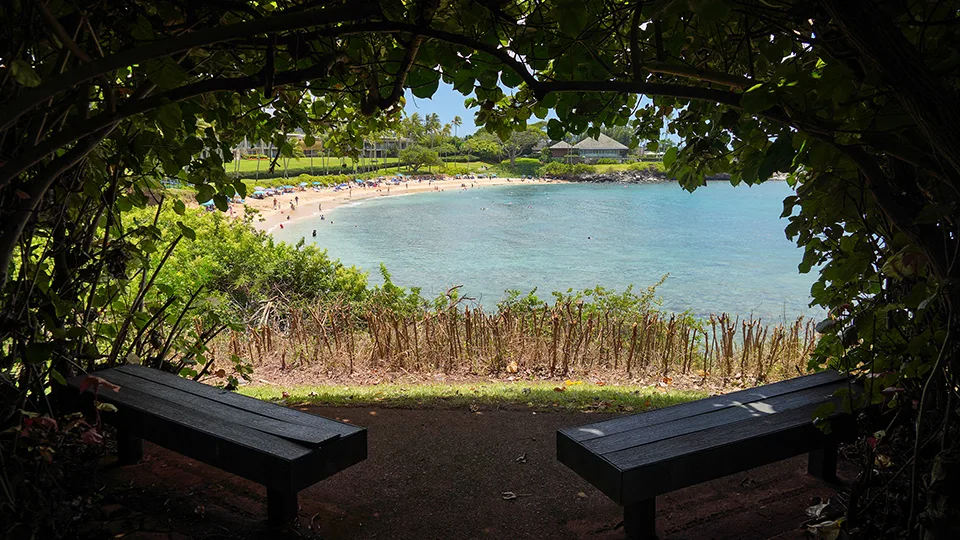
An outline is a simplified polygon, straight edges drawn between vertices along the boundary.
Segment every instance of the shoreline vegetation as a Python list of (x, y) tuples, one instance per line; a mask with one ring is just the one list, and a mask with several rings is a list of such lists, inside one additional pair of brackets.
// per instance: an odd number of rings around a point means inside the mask
[[(802, 317), (777, 323), (721, 313), (701, 318), (661, 310), (655, 289), (666, 279), (641, 290), (613, 291), (602, 287), (552, 294), (548, 299), (509, 290), (493, 310), (466, 305), (455, 287), (434, 299), (422, 298), (419, 289), (397, 287), (382, 265), (383, 285), (370, 286), (365, 272), (330, 260), (325, 251), (312, 244), (276, 242), (269, 232), (284, 224), (312, 217), (363, 199), (434, 191), (479, 189), (483, 187), (551, 181), (508, 178), (424, 180), (407, 184), (356, 188), (345, 193), (326, 188), (283, 194), (275, 211), (271, 199), (246, 199), (249, 207), (263, 213), (242, 211), (243, 219), (229, 219), (221, 212), (188, 211), (183, 221), (198, 232), (194, 241), (176, 251), (159, 276), (158, 283), (185, 289), (203, 288), (215, 296), (221, 329), (205, 342), (201, 356), (193, 352), (172, 359), (173, 366), (232, 387), (269, 382), (282, 388), (376, 381), (380, 376), (439, 375), (457, 380), (474, 378), (552, 380), (576, 377), (602, 379), (613, 384), (670, 384), (677, 388), (722, 391), (796, 376), (808, 372), (807, 362), (817, 342), (814, 320)], [(160, 223), (172, 224), (176, 219), (161, 213)], [(207, 328), (201, 324), (193, 334), (208, 335)], [(300, 202), (292, 214), (289, 209), (296, 196)], [(336, 226), (333, 214), (324, 222)]]

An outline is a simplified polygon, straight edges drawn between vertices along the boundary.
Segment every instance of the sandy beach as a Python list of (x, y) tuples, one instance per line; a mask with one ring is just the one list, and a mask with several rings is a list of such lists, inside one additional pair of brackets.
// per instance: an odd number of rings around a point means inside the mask
[[(451, 179), (428, 181), (409, 180), (398, 185), (382, 185), (378, 187), (356, 187), (350, 190), (335, 191), (331, 188), (325, 187), (317, 191), (309, 188), (305, 191), (298, 191), (260, 200), (248, 197), (244, 203), (248, 206), (256, 209), (261, 213), (260, 218), (254, 220), (254, 226), (258, 229), (271, 232), (284, 224), (327, 214), (338, 207), (359, 201), (379, 197), (400, 196), (435, 191), (444, 191), (464, 189), (479, 189), (492, 186), (525, 183), (562, 183), (557, 180), (507, 178)], [(291, 209), (291, 202), (295, 204), (296, 209)], [(273, 208), (275, 199), (277, 207)], [(299, 204), (295, 202), (298, 198)]]

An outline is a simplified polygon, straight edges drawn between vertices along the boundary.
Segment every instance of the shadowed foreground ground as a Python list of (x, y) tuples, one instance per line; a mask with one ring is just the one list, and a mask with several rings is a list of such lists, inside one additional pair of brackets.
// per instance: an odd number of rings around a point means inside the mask
[[(620, 508), (555, 459), (555, 429), (599, 420), (611, 415), (495, 410), (426, 410), (308, 407), (308, 411), (369, 428), (369, 459), (300, 493), (300, 521), (294, 531), (271, 531), (265, 524), (265, 491), (262, 487), (148, 444), (144, 463), (129, 467), (107, 466), (102, 473), (108, 485), (102, 520), (85, 526), (87, 537), (161, 538), (275, 538), (376, 539), (489, 538), (528, 539), (558, 538), (623, 539)], [(662, 538), (694, 539), (721, 538), (733, 539), (802, 538), (799, 527), (806, 519), (804, 512), (813, 497), (834, 495), (833, 487), (805, 475), (805, 460), (803, 456), (669, 494), (658, 499), (658, 528)], [(502, 491), (518, 494), (515, 500), (503, 500)]]

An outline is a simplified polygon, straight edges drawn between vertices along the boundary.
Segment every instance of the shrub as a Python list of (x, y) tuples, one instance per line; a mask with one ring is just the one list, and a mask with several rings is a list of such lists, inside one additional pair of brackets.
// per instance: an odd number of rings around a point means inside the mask
[(516, 158), (514, 164), (512, 164), (508, 161), (503, 161), (500, 165), (500, 169), (506, 174), (513, 176), (536, 176), (541, 165), (540, 160), (533, 158)]
[(606, 164), (604, 165), (616, 164), (620, 163), (619, 160), (612, 158), (600, 158), (596, 160), (596, 164)]
[(555, 161), (540, 167), (539, 174), (546, 176), (554, 176), (566, 178), (595, 173), (597, 169), (590, 165), (580, 163), (574, 164), (568, 164)]

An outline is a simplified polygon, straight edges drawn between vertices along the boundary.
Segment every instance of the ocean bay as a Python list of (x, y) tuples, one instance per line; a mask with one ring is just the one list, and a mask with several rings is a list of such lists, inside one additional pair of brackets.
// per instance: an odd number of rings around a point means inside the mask
[(602, 287), (621, 290), (632, 283), (637, 290), (657, 282), (664, 273), (670, 276), (657, 290), (665, 309), (676, 312), (689, 311), (698, 316), (723, 312), (773, 322), (823, 314), (809, 306), (809, 289), (816, 276), (797, 272), (803, 252), (784, 236), (785, 219), (779, 219), (783, 199), (794, 192), (785, 182), (772, 181), (752, 188), (714, 181), (690, 194), (674, 183), (639, 185), (603, 184), (521, 184), (373, 199), (327, 212), (324, 220), (310, 219), (293, 222), (273, 234), (278, 240), (314, 242), (347, 265), (355, 265), (369, 272), (371, 283), (380, 283), (379, 264), (384, 263), (398, 286), (422, 288), (424, 297), (432, 297), (455, 285), (463, 285), (461, 293), (492, 309), (507, 289), (531, 290), (536, 287), (539, 298), (551, 301), (550, 291)]

